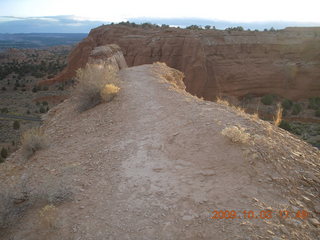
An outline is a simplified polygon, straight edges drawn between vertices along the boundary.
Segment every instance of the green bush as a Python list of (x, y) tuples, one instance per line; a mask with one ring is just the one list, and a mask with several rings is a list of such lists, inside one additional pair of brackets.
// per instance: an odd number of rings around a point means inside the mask
[(284, 117), (288, 115), (288, 111), (285, 109), (283, 109), (282, 114), (283, 118)]
[(285, 99), (282, 101), (282, 105), (283, 109), (289, 110), (289, 108), (290, 110), (293, 104), (293, 102), (291, 100)]
[(244, 31), (244, 28), (242, 26), (239, 26), (235, 27), (229, 27), (224, 30), (227, 31), (229, 32), (232, 31)]
[(1, 154), (0, 154), (3, 159), (7, 158), (8, 154), (8, 152), (6, 148), (2, 147)]
[(308, 108), (316, 110), (320, 109), (320, 97), (312, 97), (314, 98), (309, 98), (309, 103)]
[(0, 155), (0, 163), (3, 163), (4, 161), (4, 157), (3, 159)]
[(8, 111), (9, 113), (8, 108), (4, 107), (6, 108), (1, 108), (0, 112), (1, 110), (1, 113), (8, 113)]
[(34, 93), (38, 91), (39, 90), (35, 87), (33, 87), (32, 89), (32, 93), (33, 91)]
[(275, 96), (271, 94), (267, 94), (269, 95), (266, 95), (261, 98), (261, 102), (265, 105), (272, 105), (274, 101)]
[(191, 26), (187, 26), (186, 29), (193, 30), (201, 30), (203, 29), (199, 26), (195, 25), (189, 25)]
[(301, 135), (303, 131), (301, 130), (303, 129), (298, 129), (300, 128), (296, 129), (295, 129), (290, 132), (294, 133), (296, 135)]
[(301, 112), (302, 108), (300, 104), (297, 103), (293, 105), (292, 110), (292, 115), (297, 115)]
[(285, 130), (290, 131), (292, 130), (292, 128), (290, 124), (291, 123), (289, 123), (286, 121), (282, 120), (279, 125), (279, 127)]
[(47, 104), (48, 106), (48, 102), (44, 101), (43, 100), (42, 105), (46, 106)]
[(13, 128), (14, 130), (18, 130), (20, 128), (20, 124), (19, 121), (15, 120), (13, 124)]
[(320, 117), (320, 110), (316, 110), (315, 112), (315, 116), (318, 117)]
[(42, 105), (39, 110), (40, 113), (45, 113), (46, 111), (44, 107)]

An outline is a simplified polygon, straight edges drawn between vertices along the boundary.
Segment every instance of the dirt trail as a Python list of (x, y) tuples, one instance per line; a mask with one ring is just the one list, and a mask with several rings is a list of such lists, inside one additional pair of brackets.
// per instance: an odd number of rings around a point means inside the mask
[[(231, 109), (218, 104), (197, 99), (182, 91), (174, 90), (172, 85), (155, 75), (153, 65), (143, 65), (122, 70), (120, 74), (122, 81), (120, 94), (111, 103), (103, 104), (80, 114), (74, 111), (76, 103), (71, 100), (67, 100), (49, 113), (45, 124), (46, 132), (50, 137), (51, 144), (49, 148), (36, 154), (33, 159), (24, 165), (17, 176), (25, 175), (31, 190), (43, 183), (43, 188), (62, 185), (73, 192), (73, 199), (56, 206), (53, 226), (45, 226), (41, 220), (38, 213), (43, 205), (38, 205), (28, 211), (15, 227), (7, 229), (3, 235), (4, 239), (187, 239), (315, 239), (319, 234), (319, 229), (307, 220), (279, 220), (275, 213), (271, 220), (254, 219), (210, 219), (214, 210), (236, 210), (241, 218), (243, 210), (258, 212), (267, 208), (278, 209), (288, 205), (301, 193), (293, 187), (289, 190), (287, 181), (277, 183), (275, 179), (285, 178), (275, 164), (269, 161), (263, 149), (259, 152), (255, 152), (259, 146), (235, 144), (220, 134), (221, 130), (227, 126), (240, 125), (247, 128), (251, 135), (265, 134), (267, 126), (257, 121), (241, 116)], [(306, 151), (315, 162), (319, 162), (320, 152), (302, 143), (280, 129), (273, 139), (284, 142), (279, 135), (287, 136), (288, 143), (294, 149), (293, 141), (306, 149), (298, 149), (308, 158)], [(318, 180), (318, 172), (302, 163), (298, 166), (311, 171)], [(284, 153), (278, 152), (277, 157), (290, 156), (283, 142)], [(18, 164), (19, 150), (12, 158), (12, 164)], [(314, 186), (301, 190), (313, 194)], [(303, 208), (313, 212), (313, 207), (303, 203)], [(290, 171), (296, 170), (290, 164)], [(50, 179), (49, 186), (44, 184)]]

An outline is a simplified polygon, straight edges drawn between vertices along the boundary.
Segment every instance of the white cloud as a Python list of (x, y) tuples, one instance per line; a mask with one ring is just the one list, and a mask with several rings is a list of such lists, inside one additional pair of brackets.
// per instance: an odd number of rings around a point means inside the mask
[[(92, 20), (121, 21), (129, 18), (144, 17), (180, 18), (185, 17), (191, 18), (191, 17), (244, 22), (257, 21), (289, 21), (312, 22), (320, 22), (320, 15), (318, 10), (320, 6), (320, 0), (263, 0), (210, 0), (199, 0), (195, 1), (181, 0), (163, 0), (159, 1), (141, 0), (124, 0), (120, 1), (96, 0), (85, 1), (73, 0), (2, 0), (9, 3), (2, 8), (8, 12), (4, 15), (25, 16), (42, 16), (71, 15), (80, 16), (76, 20)], [(7, 6), (11, 4), (11, 8)]]

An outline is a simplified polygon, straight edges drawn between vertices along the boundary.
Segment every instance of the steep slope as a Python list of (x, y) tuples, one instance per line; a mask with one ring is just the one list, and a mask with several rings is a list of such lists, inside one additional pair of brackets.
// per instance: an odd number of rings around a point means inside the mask
[[(185, 92), (181, 83), (181, 74), (161, 64), (155, 64), (121, 69), (121, 92), (112, 102), (100, 105), (81, 113), (76, 112), (76, 102), (72, 99), (67, 100), (49, 112), (44, 126), (45, 132), (50, 138), (50, 147), (37, 153), (24, 163), (18, 150), (5, 164), (0, 165), (0, 178), (3, 190), (15, 183), (23, 182), (24, 189), (28, 190), (28, 198), (16, 204), (24, 213), (18, 222), (3, 229), (0, 235), (3, 239), (316, 239), (319, 235), (319, 228), (320, 152), (292, 135), (265, 122), (228, 107), (198, 99)], [(225, 127), (241, 125), (251, 137), (245, 144), (234, 143), (220, 133)], [(237, 219), (211, 219), (215, 210), (237, 211)], [(305, 219), (291, 219), (299, 210), (306, 210), (311, 215)], [(259, 211), (272, 211), (271, 219), (261, 219)], [(287, 209), (291, 214), (289, 218), (279, 218), (279, 210)], [(44, 192), (48, 197), (30, 204), (31, 196), (41, 196)], [(253, 210), (258, 218), (250, 219), (243, 212)], [(167, 80), (174, 81), (175, 85), (169, 84)]]
[(217, 96), (243, 96), (250, 93), (260, 95), (272, 93), (291, 99), (298, 99), (320, 96), (320, 28), (290, 28), (277, 32), (233, 31), (229, 32), (208, 30), (198, 31), (170, 28), (149, 28), (145, 29), (115, 25), (102, 26), (92, 30), (87, 38), (78, 45), (70, 55), (68, 66), (62, 74), (51, 80), (54, 81), (63, 81), (73, 76), (76, 69), (83, 66), (87, 61), (90, 51), (97, 46), (113, 43), (119, 44), (129, 66), (134, 66), (159, 61), (164, 62), (169, 66), (184, 72), (186, 76), (185, 81), (187, 91), (194, 95), (201, 96), (211, 101)]

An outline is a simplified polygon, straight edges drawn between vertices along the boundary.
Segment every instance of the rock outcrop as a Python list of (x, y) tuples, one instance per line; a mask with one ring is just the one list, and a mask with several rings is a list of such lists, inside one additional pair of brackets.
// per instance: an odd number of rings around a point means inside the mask
[[(69, 56), (68, 65), (58, 76), (52, 79), (41, 81), (39, 85), (46, 85), (64, 81), (71, 78), (75, 76), (76, 70), (83, 67), (88, 63), (101, 64), (109, 64), (114, 66), (118, 70), (126, 68), (127, 64), (124, 57), (122, 52), (119, 46), (115, 44), (110, 44), (106, 45), (98, 46), (92, 49), (85, 46), (83, 49), (75, 49), (71, 55)], [(73, 59), (73, 54), (80, 57), (77, 60)], [(83, 45), (80, 43), (78, 47)]]
[(118, 25), (96, 27), (91, 31), (88, 37), (78, 44), (69, 57), (69, 63), (66, 69), (50, 82), (63, 81), (74, 76), (76, 69), (85, 65), (88, 61), (91, 51), (96, 47), (114, 43), (120, 46), (124, 54), (125, 59), (129, 66), (151, 63), (158, 61), (164, 62), (169, 66), (184, 72), (186, 89), (191, 93), (212, 101), (217, 96), (234, 96), (238, 97), (250, 94), (262, 95), (272, 93), (291, 99), (300, 99), (320, 95), (320, 28), (289, 28), (275, 32), (233, 31), (219, 31), (209, 30), (195, 31), (172, 28), (152, 28), (144, 29), (140, 27), (130, 27)]
[(115, 66), (116, 69), (119, 70), (127, 67), (127, 65), (123, 55), (121, 51), (120, 47), (114, 44), (110, 44), (110, 45), (101, 46), (94, 48), (89, 56), (88, 63), (101, 64), (106, 64)]

